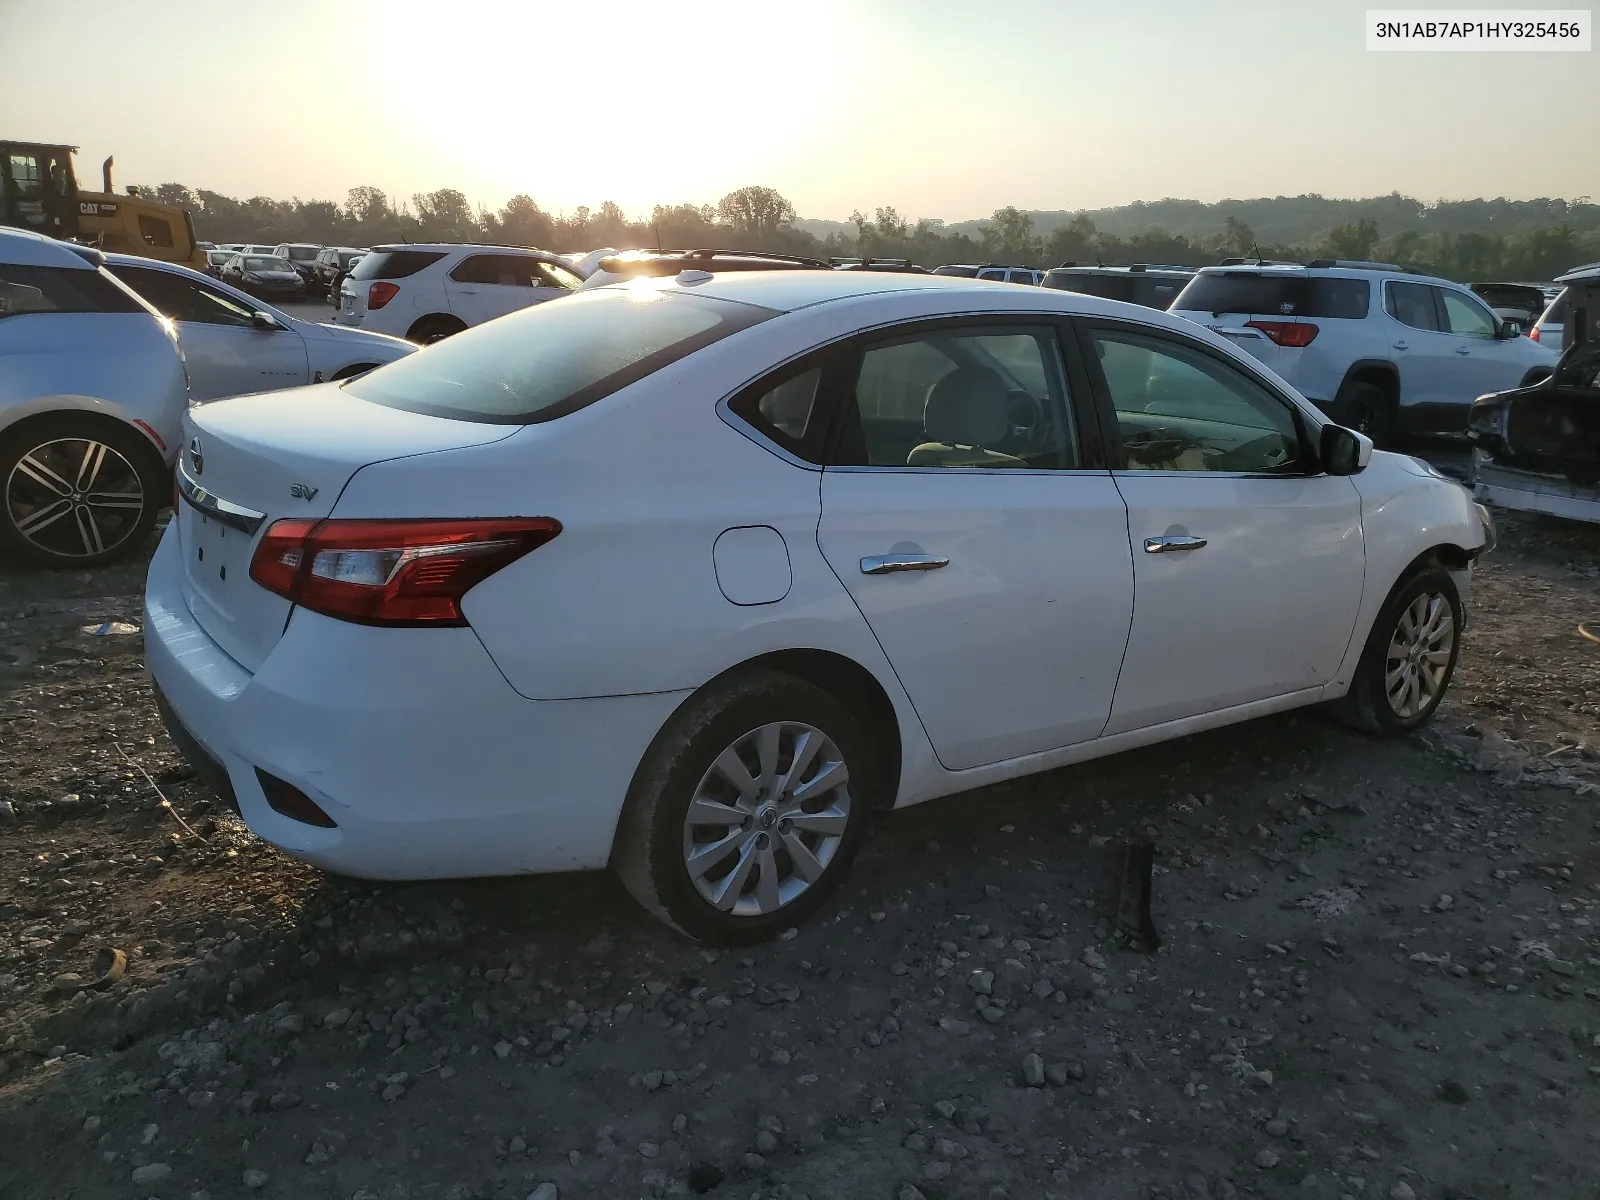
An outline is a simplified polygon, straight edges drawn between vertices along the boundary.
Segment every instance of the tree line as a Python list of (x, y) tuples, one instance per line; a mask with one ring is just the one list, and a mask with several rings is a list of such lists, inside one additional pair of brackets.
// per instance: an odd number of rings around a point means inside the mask
[[(1010, 206), (996, 210), (987, 221), (952, 226), (934, 219), (911, 221), (889, 206), (853, 213), (850, 223), (810, 223), (825, 233), (801, 227), (792, 203), (771, 187), (749, 186), (731, 192), (714, 205), (656, 205), (647, 218), (631, 217), (613, 202), (553, 215), (525, 193), (512, 197), (501, 209), (474, 208), (460, 190), (441, 189), (398, 200), (374, 186), (352, 188), (343, 202), (235, 198), (174, 182), (142, 189), (153, 197), (191, 211), (198, 237), (219, 242), (303, 242), (357, 246), (420, 241), (472, 241), (578, 252), (600, 247), (733, 248), (804, 255), (904, 258), (928, 267), (957, 262), (998, 262), (1036, 266), (1079, 263), (1206, 265), (1232, 255), (1305, 261), (1314, 257), (1391, 261), (1461, 281), (1496, 279), (1548, 280), (1581, 262), (1600, 260), (1600, 205), (1559, 201), (1468, 201), (1429, 206), (1399, 195), (1352, 202), (1304, 196), (1203, 206), (1191, 201), (1160, 201), (1130, 209), (1180, 212), (1188, 232), (1173, 232), (1159, 224), (1131, 229), (1125, 208), (1096, 214), (1034, 213)], [(1315, 213), (1349, 213), (1348, 218), (1293, 240), (1270, 242), (1241, 215), (1263, 214), (1264, 226), (1282, 232)], [(1483, 228), (1465, 228), (1459, 208), (1481, 213)], [(1195, 206), (1213, 213), (1214, 227), (1195, 216)]]

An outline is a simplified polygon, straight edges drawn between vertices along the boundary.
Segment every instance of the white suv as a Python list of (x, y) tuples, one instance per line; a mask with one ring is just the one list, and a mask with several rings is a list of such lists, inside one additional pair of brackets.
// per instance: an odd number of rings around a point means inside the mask
[(376, 246), (358, 262), (341, 285), (336, 323), (401, 337), (422, 344), (432, 343), (464, 329), (576, 290), (584, 280), (562, 256), (524, 248), (454, 244), (408, 244)]
[(1307, 264), (1254, 263), (1203, 268), (1174, 301), (1170, 311), (1224, 335), (1271, 368), (1332, 417), (1384, 444), (1403, 430), (1464, 431), (1467, 412), (1477, 396), (1533, 382), (1551, 373), (1557, 356), (1496, 316), (1468, 287), (1414, 273), (1391, 264), (1320, 259)]
[(30, 232), (0, 227), (0, 546), (51, 567), (83, 567), (109, 561), (141, 545), (158, 512), (171, 498), (170, 464), (176, 457), (189, 388), (173, 325), (104, 269), (100, 251), (66, 245)]

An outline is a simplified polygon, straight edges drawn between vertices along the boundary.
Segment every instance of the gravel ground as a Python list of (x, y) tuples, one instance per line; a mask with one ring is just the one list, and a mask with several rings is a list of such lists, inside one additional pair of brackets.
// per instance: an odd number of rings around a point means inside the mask
[[(873, 833), (833, 913), (767, 946), (732, 954), (688, 945), (645, 918), (606, 875), (390, 886), (330, 879), (280, 856), (213, 804), (160, 731), (136, 635), (88, 636), (81, 626), (137, 617), (140, 567), (48, 576), (0, 562), (0, 1195), (10, 1200), (157, 1197), (497, 1200), (706, 1195), (770, 1200), (1076, 1197), (1594, 1197), (1600, 1173), (1600, 920), (1598, 646), (1577, 635), (1580, 620), (1600, 625), (1600, 529), (1506, 519), (1501, 551), (1481, 568), (1453, 695), (1431, 729), (1402, 742), (1369, 741), (1304, 711), (929, 804), (890, 817)], [(1108, 937), (1117, 836), (1153, 834), (1159, 954), (1129, 952)]]

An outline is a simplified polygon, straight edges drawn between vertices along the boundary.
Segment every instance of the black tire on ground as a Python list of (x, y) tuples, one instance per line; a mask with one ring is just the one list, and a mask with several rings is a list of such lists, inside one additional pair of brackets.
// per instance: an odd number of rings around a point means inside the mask
[(465, 329), (465, 324), (455, 317), (435, 314), (418, 319), (409, 329), (406, 336), (407, 340), (424, 345), (439, 341)]
[[(1461, 600), (1453, 580), (1446, 569), (1430, 563), (1413, 571), (1396, 585), (1373, 624), (1349, 693), (1329, 707), (1338, 720), (1370, 733), (1395, 737), (1413, 731), (1431, 719), (1448, 688), (1458, 658), (1462, 625)], [(1417, 638), (1408, 637), (1408, 629), (1431, 624), (1434, 633)], [(1415, 680), (1416, 693), (1404, 690), (1406, 678)], [(1448, 606), (1444, 613), (1434, 605)]]
[(1370, 382), (1355, 380), (1348, 381), (1340, 388), (1333, 405), (1337, 420), (1346, 426), (1369, 437), (1378, 448), (1387, 448), (1392, 445), (1396, 432), (1395, 407), (1383, 389)]
[(35, 563), (54, 568), (85, 568), (109, 562), (141, 549), (159, 510), (169, 503), (170, 485), (158, 456), (142, 434), (112, 419), (88, 414), (62, 413), (20, 423), (0, 436), (0, 544)]
[[(786, 674), (762, 669), (715, 682), (687, 702), (666, 722), (636, 771), (617, 830), (612, 865), (630, 893), (648, 912), (692, 938), (730, 946), (761, 941), (805, 919), (829, 898), (848, 869), (864, 836), (877, 773), (861, 728), (851, 713), (825, 690)], [(717, 765), (735, 754), (751, 773), (782, 779), (793, 765), (798, 740), (773, 738), (773, 771), (759, 771), (758, 731), (788, 722), (818, 732), (839, 752), (836, 760), (825, 747), (801, 769), (797, 784), (819, 779), (828, 761), (847, 774), (847, 781), (806, 797), (804, 810), (783, 807), (786, 790), (754, 786), (742, 796)], [(752, 814), (741, 826), (726, 819), (689, 827), (689, 811), (697, 799), (727, 806), (745, 805)], [(694, 875), (688, 864), (691, 840), (702, 849), (715, 842), (714, 865)], [(763, 862), (769, 866), (781, 902), (763, 909)], [(786, 849), (798, 838), (817, 853), (805, 863)], [(701, 889), (726, 895), (722, 911)], [(826, 820), (831, 834), (816, 833)]]

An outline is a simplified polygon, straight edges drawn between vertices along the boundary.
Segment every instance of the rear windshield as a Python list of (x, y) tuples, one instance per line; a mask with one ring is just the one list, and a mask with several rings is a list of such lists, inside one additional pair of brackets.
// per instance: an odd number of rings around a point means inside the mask
[(579, 409), (727, 336), (776, 315), (771, 309), (705, 297), (630, 289), (576, 293), (467, 330), (414, 355), (400, 359), (345, 385), (351, 393), (374, 403), (428, 415), (487, 423), (524, 424), (549, 420)]
[(288, 255), (292, 260), (307, 261), (314, 259), (319, 252), (319, 248), (312, 246), (289, 246)]
[(1258, 273), (1244, 270), (1199, 274), (1193, 278), (1170, 307), (1182, 311), (1207, 311), (1217, 315), (1228, 313), (1347, 319), (1364, 319), (1369, 312), (1370, 286), (1366, 279)]
[(350, 274), (353, 279), (360, 280), (405, 278), (445, 258), (445, 252), (410, 250), (372, 251), (363, 257)]
[(978, 268), (973, 266), (945, 265), (934, 269), (934, 274), (972, 278), (978, 274)]
[(1563, 290), (1544, 312), (1538, 323), (1542, 325), (1559, 325), (1565, 322), (1569, 305), (1570, 288)]

